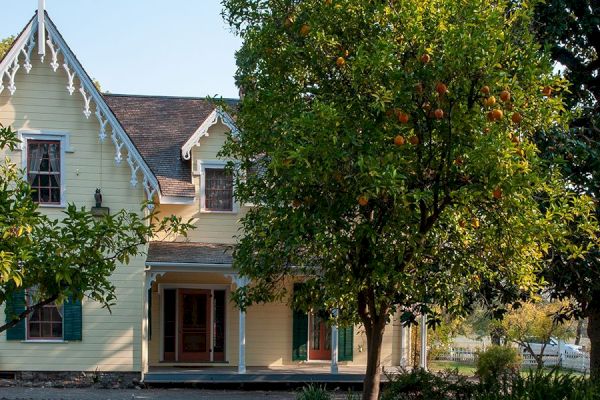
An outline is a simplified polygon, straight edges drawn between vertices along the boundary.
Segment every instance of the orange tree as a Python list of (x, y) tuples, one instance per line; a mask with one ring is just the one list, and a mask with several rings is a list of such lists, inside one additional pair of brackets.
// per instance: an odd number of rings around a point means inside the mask
[[(507, 302), (520, 292), (539, 289), (533, 274), (541, 265), (551, 241), (556, 247), (564, 235), (563, 221), (581, 214), (581, 231), (594, 228), (587, 215), (591, 206), (589, 199), (566, 193), (559, 176), (541, 160), (531, 139), (535, 131), (563, 123), (561, 95), (565, 83), (553, 75), (549, 59), (541, 54), (530, 31), (530, 7), (523, 3), (511, 6), (501, 1), (411, 0), (389, 1), (355, 0), (224, 0), (224, 17), (245, 42), (237, 54), (237, 81), (243, 94), (238, 117), (240, 131), (227, 140), (222, 155), (238, 160), (230, 165), (236, 176), (237, 200), (255, 205), (242, 220), (243, 230), (235, 254), (235, 267), (253, 283), (233, 294), (240, 307), (285, 297), (285, 278), (301, 276), (305, 283), (294, 296), (295, 307), (334, 312), (337, 324), (362, 323), (366, 332), (368, 357), (363, 399), (377, 399), (379, 390), (380, 352), (385, 325), (399, 309), (408, 324), (417, 312), (432, 312), (434, 305), (462, 314), (479, 293)], [(585, 251), (571, 246), (572, 253)]]

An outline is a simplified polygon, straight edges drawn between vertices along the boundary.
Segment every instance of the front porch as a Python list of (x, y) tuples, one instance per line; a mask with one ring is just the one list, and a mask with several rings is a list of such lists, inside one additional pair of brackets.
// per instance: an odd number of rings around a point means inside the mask
[[(239, 374), (236, 367), (201, 367), (197, 368), (189, 367), (151, 367), (144, 378), (144, 383), (156, 385), (184, 385), (188, 384), (203, 385), (274, 385), (289, 386), (304, 385), (308, 383), (327, 384), (339, 386), (348, 386), (359, 387), (364, 380), (365, 367), (357, 366), (339, 366), (337, 374), (332, 374), (330, 366), (325, 364), (313, 365), (305, 364), (304, 365), (273, 367), (248, 367), (245, 374)], [(397, 372), (397, 368), (389, 366), (385, 373), (393, 373)], [(382, 377), (382, 382), (387, 382), (387, 377), (384, 373)]]

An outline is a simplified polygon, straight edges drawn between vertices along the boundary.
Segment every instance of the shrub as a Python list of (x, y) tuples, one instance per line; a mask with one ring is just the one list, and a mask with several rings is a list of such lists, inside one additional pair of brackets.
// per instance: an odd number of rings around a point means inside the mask
[(479, 377), (482, 384), (496, 386), (501, 383), (505, 383), (508, 378), (516, 374), (520, 367), (520, 356), (515, 348), (504, 346), (492, 346), (479, 354), (476, 363), (476, 375)]
[(388, 375), (389, 382), (382, 394), (381, 400), (444, 400), (448, 399), (467, 400), (471, 400), (476, 387), (476, 385), (467, 381), (465, 377), (458, 375), (457, 371), (434, 374), (421, 369), (416, 369), (409, 372), (403, 371), (404, 373), (393, 375)]
[(331, 400), (332, 398), (331, 396), (324, 387), (317, 386), (310, 384), (307, 386), (303, 387), (301, 391), (296, 395), (296, 400)]

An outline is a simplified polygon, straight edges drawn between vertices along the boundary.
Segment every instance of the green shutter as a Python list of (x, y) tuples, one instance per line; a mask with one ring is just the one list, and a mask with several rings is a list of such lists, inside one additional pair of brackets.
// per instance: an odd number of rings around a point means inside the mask
[(338, 361), (353, 361), (353, 339), (354, 335), (352, 326), (346, 328), (338, 328)]
[(64, 302), (63, 307), (63, 338), (67, 341), (82, 341), (82, 305), (80, 300), (69, 300)]
[(148, 299), (148, 314), (147, 318), (148, 328), (148, 340), (152, 340), (152, 288), (149, 288), (147, 293)]
[[(292, 358), (293, 361), (303, 361), (307, 360), (308, 340), (308, 314), (298, 310), (293, 310), (293, 323)], [(294, 291), (296, 291), (301, 284), (294, 284)]]
[[(25, 303), (25, 290), (18, 290), (13, 293), (13, 296), (8, 298), (5, 305), (6, 323), (12, 321), (13, 317), (18, 315), (25, 311), (26, 304)], [(14, 327), (8, 329), (6, 334), (7, 340), (25, 340), (25, 330), (26, 318), (17, 323)]]

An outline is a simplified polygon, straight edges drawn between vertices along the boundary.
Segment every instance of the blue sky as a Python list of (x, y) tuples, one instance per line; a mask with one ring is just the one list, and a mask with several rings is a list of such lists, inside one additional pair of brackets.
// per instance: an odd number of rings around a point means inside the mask
[[(239, 97), (234, 82), (235, 65), (234, 54), (242, 42), (228, 28), (220, 15), (221, 9), (220, 0), (46, 0), (46, 8), (50, 16), (89, 74), (100, 81), (103, 89), (115, 93), (191, 96), (219, 95), (225, 97)], [(0, 0), (2, 19), (0, 26), (0, 38), (18, 34), (32, 16), (37, 8), (37, 0)]]

